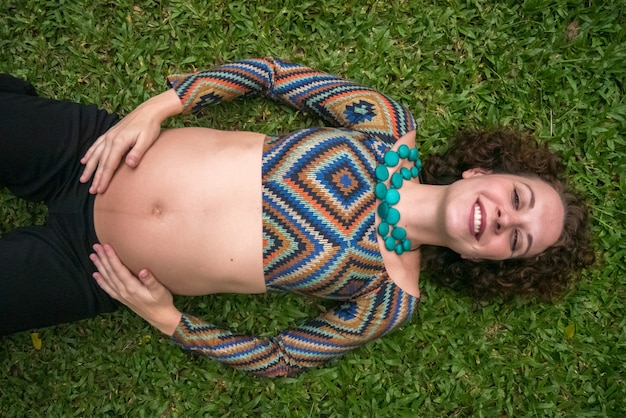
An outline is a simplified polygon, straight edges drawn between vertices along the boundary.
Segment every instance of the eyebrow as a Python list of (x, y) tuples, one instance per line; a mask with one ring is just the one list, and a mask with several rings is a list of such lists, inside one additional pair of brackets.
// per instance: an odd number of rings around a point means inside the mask
[(530, 209), (534, 208), (535, 202), (535, 196), (533, 191), (531, 187), (526, 183), (521, 183), (524, 184), (528, 189), (530, 194), (530, 198), (529, 207)]
[(527, 237), (527, 241), (528, 243), (526, 249), (523, 254), (520, 255), (520, 257), (524, 257), (529, 251), (532, 245), (533, 240), (533, 236), (530, 234), (528, 234)]
[[(529, 207), (530, 209), (534, 208), (535, 204), (535, 196), (533, 191), (531, 187), (526, 183), (521, 183), (523, 184), (527, 187), (530, 193), (531, 198), (530, 196)], [(532, 245), (533, 239), (533, 238), (532, 234), (527, 234), (527, 241), (528, 243), (526, 249), (522, 255), (519, 257), (524, 257), (529, 251)]]

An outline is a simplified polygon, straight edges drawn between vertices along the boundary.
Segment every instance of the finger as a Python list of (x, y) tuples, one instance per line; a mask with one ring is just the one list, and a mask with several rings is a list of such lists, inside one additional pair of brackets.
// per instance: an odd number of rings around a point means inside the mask
[(115, 270), (111, 264), (111, 261), (106, 253), (103, 246), (97, 244), (93, 246), (96, 253), (94, 259), (94, 263), (97, 268), (99, 273), (104, 277), (108, 284), (112, 287), (119, 293), (126, 287), (125, 281), (123, 279)]
[(99, 192), (102, 175), (102, 171), (105, 167), (107, 163), (108, 156), (110, 151), (109, 150), (110, 146), (108, 142), (103, 142), (99, 151), (97, 161), (97, 165), (90, 190), (91, 193), (95, 194)]
[(102, 247), (110, 266), (113, 272), (120, 273), (132, 274), (128, 268), (122, 263), (112, 246), (108, 244), (104, 244)]
[(102, 250), (100, 246), (94, 246), (95, 253), (90, 255), (90, 258), (94, 264), (96, 268), (102, 277), (112, 286), (116, 286), (115, 280), (112, 280), (112, 274), (107, 261), (106, 257), (102, 256)]
[[(79, 180), (83, 183), (87, 183), (91, 178), (95, 179), (94, 173), (95, 173), (99, 163), (99, 158), (96, 154), (91, 159), (86, 162), (83, 172)], [(93, 181), (92, 184), (93, 186)]]
[(80, 162), (84, 164), (86, 161), (90, 159), (94, 152), (100, 145), (104, 140), (104, 135), (102, 135), (96, 139), (81, 159)]
[(116, 290), (112, 288), (104, 277), (100, 273), (96, 272), (91, 275), (99, 286), (101, 288), (111, 297), (116, 300), (121, 301), (119, 295)]
[(104, 260), (110, 273), (111, 277), (128, 290), (133, 289), (137, 289), (137, 285), (141, 286), (141, 282), (121, 261), (111, 245), (106, 244), (101, 247), (101, 249), (104, 254)]
[(109, 143), (104, 143), (101, 152), (98, 159), (97, 166), (90, 191), (94, 194), (104, 192), (108, 183), (103, 188), (103, 180), (106, 180), (106, 174), (109, 170), (108, 166), (110, 165), (110, 149), (111, 147)]
[(161, 284), (152, 273), (152, 272), (147, 269), (143, 269), (139, 272), (138, 277), (142, 284), (151, 291), (156, 290), (161, 286)]
[(101, 152), (102, 147), (101, 143), (95, 143), (92, 146), (81, 160), (81, 164), (86, 165), (81, 175), (80, 180), (82, 183), (86, 183), (93, 175), (96, 169), (100, 159), (99, 157)]
[(125, 162), (128, 166), (133, 168), (137, 167), (143, 155), (143, 152), (135, 148), (134, 147), (125, 158)]
[(126, 164), (133, 168), (137, 166), (150, 146), (149, 142), (144, 144), (138, 140), (130, 150), (126, 158)]
[(81, 183), (85, 183), (89, 181), (89, 180), (92, 176), (96, 167), (97, 167), (96, 163), (93, 161), (89, 160), (85, 165), (80, 177), (79, 180)]
[(115, 172), (118, 168), (123, 157), (129, 150), (129, 146), (114, 144), (106, 148), (105, 153), (102, 157), (96, 173), (97, 181), (96, 189), (98, 193), (103, 193), (107, 188)]

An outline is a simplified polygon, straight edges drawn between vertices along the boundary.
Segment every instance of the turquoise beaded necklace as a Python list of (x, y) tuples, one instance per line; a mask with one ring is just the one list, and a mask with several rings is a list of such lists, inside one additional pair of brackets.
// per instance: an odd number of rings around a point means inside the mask
[[(417, 148), (410, 148), (404, 144), (399, 147), (398, 151), (388, 150), (384, 155), (384, 164), (378, 165), (375, 170), (377, 181), (375, 188), (375, 195), (380, 201), (377, 211), (381, 221), (377, 229), (378, 234), (383, 238), (386, 249), (390, 251), (394, 251), (399, 255), (411, 249), (410, 241), (406, 238), (407, 234), (405, 228), (398, 226), (400, 219), (400, 212), (393, 206), (399, 202), (400, 198), (399, 189), (402, 187), (404, 180), (410, 180), (415, 178), (419, 175), (422, 165)], [(403, 167), (391, 176), (389, 189), (384, 183), (390, 178), (389, 169), (397, 166), (401, 160), (407, 160), (414, 163), (411, 168)]]

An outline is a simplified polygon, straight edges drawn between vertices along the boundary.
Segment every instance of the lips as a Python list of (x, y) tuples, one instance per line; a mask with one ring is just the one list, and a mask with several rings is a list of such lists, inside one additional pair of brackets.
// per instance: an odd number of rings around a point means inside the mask
[(479, 241), (481, 237), (484, 232), (486, 223), (485, 214), (485, 210), (478, 198), (472, 208), (470, 215), (469, 224), (470, 233)]

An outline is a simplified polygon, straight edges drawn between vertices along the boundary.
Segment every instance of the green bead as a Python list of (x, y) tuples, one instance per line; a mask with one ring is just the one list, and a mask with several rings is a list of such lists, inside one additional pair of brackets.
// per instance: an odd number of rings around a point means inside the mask
[(376, 176), (379, 181), (386, 181), (389, 177), (389, 172), (386, 166), (382, 165), (378, 165), (375, 170), (375, 172)]
[(398, 240), (403, 240), (405, 239), (407, 235), (406, 230), (402, 227), (395, 227), (390, 235), (394, 238)]
[(401, 174), (397, 172), (391, 176), (391, 182), (392, 186), (398, 189), (402, 186), (403, 182), (403, 178)]
[(388, 189), (385, 200), (389, 205), (393, 205), (399, 202), (400, 198), (400, 194), (397, 190), (393, 189), (389, 190)]
[[(385, 165), (379, 165), (375, 171), (378, 182), (375, 187), (375, 196), (381, 200), (377, 210), (380, 217), (381, 221), (377, 229), (378, 234), (381, 236), (385, 243), (385, 248), (389, 251), (394, 251), (399, 255), (411, 250), (411, 244), (407, 238), (407, 233), (404, 228), (397, 226), (401, 216), (399, 211), (392, 206), (400, 201), (400, 193), (398, 189), (402, 187), (404, 180), (409, 180), (418, 177), (422, 165), (417, 148), (410, 148), (405, 144), (399, 145), (398, 152), (391, 150), (387, 151), (384, 156), (384, 161)], [(414, 163), (412, 168), (403, 167), (397, 172), (390, 175), (389, 168), (397, 166), (401, 159), (405, 160), (407, 159)], [(389, 187), (382, 183), (391, 177)]]
[(376, 197), (382, 200), (384, 200), (387, 194), (387, 188), (385, 184), (381, 183), (377, 183), (375, 187), (375, 193)]
[(389, 167), (395, 167), (399, 162), (399, 156), (397, 152), (392, 150), (390, 150), (385, 153), (384, 158), (385, 164)]
[(388, 224), (384, 221), (380, 223), (378, 227), (378, 233), (382, 236), (387, 236), (389, 232), (390, 228), (389, 224)]
[(398, 210), (390, 207), (388, 210), (388, 213), (386, 217), (384, 217), (387, 222), (391, 225), (395, 225), (400, 219), (400, 214)]
[(381, 202), (378, 207), (378, 213), (381, 218), (381, 219), (386, 220), (389, 213), (390, 208), (388, 204), (385, 202)]

